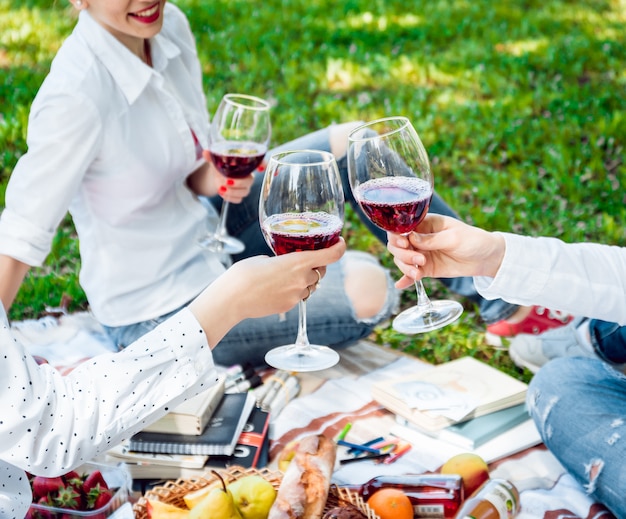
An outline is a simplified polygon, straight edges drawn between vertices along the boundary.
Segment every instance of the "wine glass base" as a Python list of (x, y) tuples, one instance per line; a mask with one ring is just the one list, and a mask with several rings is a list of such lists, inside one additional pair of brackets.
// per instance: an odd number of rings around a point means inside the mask
[(199, 240), (199, 244), (201, 247), (216, 253), (239, 254), (245, 250), (245, 244), (239, 240), (230, 236), (208, 236)]
[(275, 348), (266, 353), (265, 360), (269, 365), (281, 370), (297, 372), (306, 372), (323, 370), (332, 367), (339, 361), (340, 357), (336, 351), (326, 346), (316, 345), (311, 345), (305, 346), (292, 344)]
[(461, 304), (452, 300), (437, 300), (431, 302), (430, 307), (421, 307), (415, 306), (400, 313), (393, 321), (392, 325), (393, 329), (401, 333), (410, 334), (423, 333), (439, 329), (457, 320), (463, 312), (463, 308)]

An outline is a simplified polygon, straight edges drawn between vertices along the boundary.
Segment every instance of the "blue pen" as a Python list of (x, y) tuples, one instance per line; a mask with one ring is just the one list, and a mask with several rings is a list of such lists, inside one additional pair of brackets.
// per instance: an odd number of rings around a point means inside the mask
[(365, 445), (361, 445), (348, 442), (344, 440), (338, 440), (337, 443), (339, 445), (345, 446), (360, 452), (369, 452), (375, 454), (380, 454), (380, 449), (375, 449)]
[[(358, 444), (348, 450), (348, 454), (357, 455), (362, 453), (365, 452), (363, 448), (364, 447), (370, 447), (375, 444), (384, 440), (384, 437), (378, 437), (359, 445)], [(372, 451), (367, 451), (370, 452)]]

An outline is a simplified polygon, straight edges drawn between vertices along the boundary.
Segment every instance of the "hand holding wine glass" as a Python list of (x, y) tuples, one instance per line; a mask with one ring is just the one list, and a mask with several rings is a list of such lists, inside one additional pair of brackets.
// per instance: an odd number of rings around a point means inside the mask
[[(312, 150), (295, 150), (276, 154), (271, 157), (265, 172), (259, 207), (259, 218), (265, 239), (277, 256), (299, 251), (315, 250), (329, 247), (338, 242), (343, 227), (344, 209), (344, 200), (339, 172), (334, 156), (327, 152)], [(309, 342), (306, 326), (306, 301), (314, 293), (315, 283), (308, 288), (308, 295), (299, 302), (299, 316), (298, 333), (295, 343), (272, 349), (266, 354), (265, 361), (276, 368), (292, 371), (312, 371), (325, 369), (337, 363), (340, 356), (332, 349), (323, 345), (314, 345)], [(317, 283), (322, 278), (318, 270)]]
[[(351, 188), (356, 199), (364, 212), (373, 223), (384, 230), (398, 234), (407, 235), (421, 223), (428, 211), (433, 193), (433, 177), (427, 154), (417, 133), (406, 117), (389, 117), (370, 122), (355, 129), (349, 136), (348, 165)], [(393, 328), (402, 333), (420, 333), (435, 330), (453, 322), (462, 314), (462, 305), (452, 300), (431, 301), (427, 296), (421, 280), (415, 282), (417, 305), (400, 313), (393, 321)]]
[[(264, 100), (257, 97), (241, 94), (227, 94), (222, 99), (211, 124), (209, 152), (212, 161), (218, 171), (227, 178), (237, 179), (246, 177), (260, 165), (266, 153), (271, 134), (271, 126), (269, 113), (270, 105)], [(227, 214), (229, 202), (224, 199), (216, 231), (200, 239), (200, 245), (213, 251), (234, 254), (242, 252), (246, 247), (241, 241), (229, 235), (226, 228)]]

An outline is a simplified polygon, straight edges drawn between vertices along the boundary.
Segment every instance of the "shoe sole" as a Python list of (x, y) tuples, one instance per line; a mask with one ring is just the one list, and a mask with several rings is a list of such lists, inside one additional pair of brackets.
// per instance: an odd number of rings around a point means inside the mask
[(508, 337), (504, 337), (494, 334), (490, 332), (485, 332), (485, 342), (490, 346), (496, 349), (503, 350), (508, 350)]
[(512, 360), (514, 364), (521, 368), (526, 368), (534, 374), (538, 372), (541, 366), (539, 366), (528, 361), (522, 357), (517, 354), (515, 350), (509, 349), (509, 355)]

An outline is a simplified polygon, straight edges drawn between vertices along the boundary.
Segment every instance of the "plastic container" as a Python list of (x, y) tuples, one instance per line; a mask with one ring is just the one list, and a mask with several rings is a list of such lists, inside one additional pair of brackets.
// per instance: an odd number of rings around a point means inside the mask
[(130, 499), (132, 480), (128, 469), (122, 464), (118, 465), (97, 463), (87, 463), (75, 469), (79, 474), (90, 473), (95, 470), (100, 470), (107, 485), (112, 489), (117, 489), (112, 499), (104, 506), (98, 509), (86, 511), (81, 511), (40, 505), (35, 503), (31, 504), (27, 517), (51, 519), (60, 518), (66, 519), (95, 518), (102, 519), (111, 516), (115, 513), (116, 518), (124, 518), (133, 517), (132, 506)]

